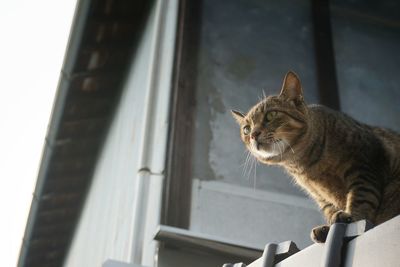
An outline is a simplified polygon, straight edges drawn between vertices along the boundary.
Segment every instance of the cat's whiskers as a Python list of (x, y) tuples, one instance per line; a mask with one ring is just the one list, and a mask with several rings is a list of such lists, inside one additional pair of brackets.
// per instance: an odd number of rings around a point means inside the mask
[(250, 171), (248, 175), (248, 180), (250, 180), (250, 177), (253, 171), (254, 174), (254, 165), (257, 160), (252, 154), (251, 156), (251, 160)]
[(280, 149), (281, 153), (280, 152), (281, 160), (282, 162), (282, 160), (284, 149), (285, 148), (281, 147), (282, 144), (282, 146), (284, 145), (280, 142), (278, 142), (278, 146), (282, 149)]
[(245, 159), (242, 165), (241, 165), (243, 168), (242, 173), (242, 177), (244, 175), (247, 164), (248, 159), (249, 155), (250, 152), (247, 151)]
[(249, 171), (247, 180), (250, 180), (250, 176), (253, 170), (254, 167), (255, 169), (255, 165), (257, 161), (257, 160), (256, 158), (252, 156), (251, 158), (250, 171)]
[(281, 161), (282, 159), (282, 154), (280, 145), (278, 141), (274, 139), (274, 144), (276, 144), (278, 148), (279, 152), (279, 153), (281, 156)]
[(254, 191), (256, 189), (257, 175), (257, 168), (258, 162), (254, 157), (254, 176), (253, 187)]
[(278, 131), (279, 133), (280, 129), (285, 129), (285, 126), (290, 124), (288, 123), (290, 122), (286, 122), (281, 125), (276, 129), (275, 130), (277, 133)]
[(291, 146), (285, 139), (281, 139), (281, 141), (288, 145), (291, 150), (294, 155), (295, 153), (295, 152), (293, 148)]
[(244, 149), (243, 154), (245, 157), (245, 159), (244, 159), (242, 164), (239, 165), (239, 167), (244, 167), (246, 164), (247, 159), (249, 155), (247, 154), (251, 153), (247, 150), (245, 150)]
[(284, 134), (295, 135), (299, 135), (296, 133), (291, 132), (279, 131), (279, 134), (284, 133)]
[(282, 126), (281, 124), (279, 128), (283, 128), (285, 126), (289, 124), (289, 122), (286, 122), (282, 124)]
[(252, 160), (252, 155), (250, 151), (248, 151), (247, 154), (246, 161), (245, 159), (245, 164), (243, 170), (242, 176), (246, 177), (246, 175), (248, 180), (249, 176), (246, 174), (249, 174), (251, 170), (250, 165), (250, 163), (249, 165), (251, 158)]

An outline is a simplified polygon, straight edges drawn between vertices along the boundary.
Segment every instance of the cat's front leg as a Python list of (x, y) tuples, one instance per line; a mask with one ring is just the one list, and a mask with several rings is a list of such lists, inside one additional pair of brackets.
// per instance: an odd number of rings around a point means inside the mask
[(378, 208), (380, 204), (381, 194), (381, 190), (375, 186), (365, 182), (366, 181), (358, 181), (353, 183), (347, 195), (346, 208), (345, 212), (338, 215), (338, 221), (346, 220), (342, 222), (349, 222), (361, 220), (366, 219), (372, 222), (375, 220), (376, 213)]
[(323, 200), (319, 200), (318, 202), (319, 206), (325, 217), (327, 222), (330, 224), (334, 223), (334, 218), (337, 213), (341, 211), (341, 210), (331, 203), (328, 202)]
[(331, 213), (329, 218), (327, 219), (329, 223), (329, 225), (321, 225), (316, 227), (312, 229), (311, 234), (310, 236), (313, 241), (317, 243), (324, 243), (326, 240), (330, 227), (331, 224), (338, 223), (348, 223), (352, 222), (352, 218), (351, 215), (341, 210), (332, 210), (332, 213)]
[(310, 237), (313, 242), (318, 243), (324, 243), (326, 240), (330, 227), (329, 225), (322, 225), (315, 227), (311, 230)]
[(331, 224), (338, 223), (350, 223), (354, 221), (353, 216), (349, 213), (345, 211), (341, 210), (339, 210), (331, 217), (330, 222)]
[(317, 243), (324, 243), (326, 240), (330, 227), (331, 224), (338, 223), (349, 223), (353, 220), (352, 219), (351, 215), (341, 210), (338, 210), (334, 208), (332, 208), (329, 213), (330, 218), (327, 216), (328, 225), (321, 225), (316, 227), (312, 229), (311, 234), (310, 236), (313, 241)]
[(330, 223), (326, 225), (322, 225), (315, 227), (311, 230), (310, 236), (313, 241), (317, 243), (324, 243), (327, 237), (330, 227), (331, 222), (332, 224), (332, 218), (336, 213), (340, 211), (336, 206), (331, 203), (330, 203), (319, 197), (318, 199), (317, 197), (317, 202), (328, 223)]
[(383, 180), (379, 175), (383, 173), (381, 170), (372, 168), (370, 163), (359, 162), (359, 165), (355, 165), (345, 172), (344, 178), (347, 183), (347, 190), (345, 211), (336, 215), (336, 222), (348, 222), (366, 219), (372, 222), (376, 221), (375, 220), (376, 213), (380, 204), (382, 196)]

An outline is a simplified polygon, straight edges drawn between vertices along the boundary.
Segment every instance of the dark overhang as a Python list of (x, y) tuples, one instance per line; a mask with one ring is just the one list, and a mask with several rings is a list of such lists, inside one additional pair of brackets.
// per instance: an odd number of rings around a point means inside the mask
[(95, 165), (116, 106), (125, 81), (125, 77), (135, 50), (135, 42), (140, 35), (151, 1), (109, 0), (80, 0), (77, 6), (51, 117), (35, 190), (19, 258), (18, 266), (62, 266), (70, 245), (91, 180)]

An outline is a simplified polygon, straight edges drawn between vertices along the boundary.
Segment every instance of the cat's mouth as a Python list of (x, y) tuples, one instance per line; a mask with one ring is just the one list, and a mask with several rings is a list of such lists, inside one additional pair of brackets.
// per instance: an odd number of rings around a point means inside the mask
[(253, 149), (258, 150), (262, 150), (264, 147), (264, 150), (269, 148), (270, 150), (275, 145), (279, 145), (284, 143), (285, 142), (281, 139), (276, 139), (270, 138), (272, 139), (267, 139), (267, 141), (266, 142), (262, 142), (252, 139), (251, 141), (251, 145)]
[(255, 140), (251, 140), (251, 145), (253, 149), (257, 151), (262, 149), (262, 148), (266, 145), (260, 142)]
[(279, 155), (283, 153), (286, 149), (286, 145), (284, 141), (280, 139), (272, 139), (274, 140), (269, 140), (266, 142), (260, 142), (255, 140), (251, 140), (251, 143), (250, 143), (253, 154), (264, 159), (268, 159)]

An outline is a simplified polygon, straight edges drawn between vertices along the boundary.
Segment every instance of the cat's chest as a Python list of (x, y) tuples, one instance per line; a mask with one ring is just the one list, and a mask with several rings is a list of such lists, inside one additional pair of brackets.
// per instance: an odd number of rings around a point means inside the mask
[(319, 174), (305, 173), (307, 174), (292, 173), (293, 176), (296, 182), (308, 192), (310, 193), (312, 197), (318, 201), (322, 199), (331, 203), (339, 207), (343, 206), (345, 202), (346, 196), (346, 189), (343, 183), (340, 178), (334, 176), (329, 174)]

